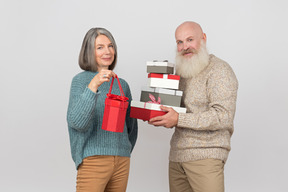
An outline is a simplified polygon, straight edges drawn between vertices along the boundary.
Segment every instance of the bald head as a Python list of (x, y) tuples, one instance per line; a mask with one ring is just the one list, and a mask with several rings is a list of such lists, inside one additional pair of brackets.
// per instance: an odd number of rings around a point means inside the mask
[(188, 30), (189, 31), (196, 31), (194, 32), (200, 35), (203, 34), (203, 31), (201, 27), (198, 23), (191, 21), (187, 21), (178, 26), (175, 32), (175, 35), (180, 32)]
[[(203, 31), (201, 27), (198, 23), (190, 21), (187, 21), (178, 26), (175, 32), (175, 37), (177, 45), (177, 48), (178, 52), (189, 49), (194, 50), (197, 52), (200, 48), (201, 42), (206, 43), (206, 35)], [(194, 54), (189, 52), (190, 53), (183, 56), (191, 56)]]

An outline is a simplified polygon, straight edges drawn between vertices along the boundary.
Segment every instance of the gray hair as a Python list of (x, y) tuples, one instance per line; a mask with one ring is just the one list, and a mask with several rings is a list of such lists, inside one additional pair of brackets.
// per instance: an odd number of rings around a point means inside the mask
[(114, 56), (114, 60), (108, 69), (113, 70), (114, 69), (117, 62), (117, 46), (115, 41), (112, 35), (107, 29), (103, 28), (91, 28), (86, 34), (83, 40), (83, 41), (79, 56), (79, 60), (78, 60), (80, 68), (87, 71), (94, 71), (94, 72), (98, 71), (97, 64), (95, 57), (95, 42), (96, 38), (100, 35), (104, 35), (110, 40), (113, 45), (114, 50), (115, 52)]

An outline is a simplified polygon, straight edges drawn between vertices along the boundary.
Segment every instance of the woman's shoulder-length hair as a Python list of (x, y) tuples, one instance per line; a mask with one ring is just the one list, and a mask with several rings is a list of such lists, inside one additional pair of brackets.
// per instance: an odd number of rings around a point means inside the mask
[(114, 49), (114, 60), (108, 69), (113, 70), (114, 69), (117, 62), (117, 46), (115, 41), (112, 35), (107, 29), (103, 28), (91, 28), (86, 34), (83, 40), (82, 45), (79, 56), (79, 60), (78, 60), (80, 68), (86, 71), (91, 71), (95, 72), (98, 71), (97, 64), (95, 57), (95, 42), (96, 38), (100, 35), (104, 35), (110, 40), (113, 45)]

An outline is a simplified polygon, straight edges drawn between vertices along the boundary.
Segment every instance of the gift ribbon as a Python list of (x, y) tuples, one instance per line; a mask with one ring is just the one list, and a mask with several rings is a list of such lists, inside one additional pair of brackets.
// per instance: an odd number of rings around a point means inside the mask
[(180, 80), (180, 76), (176, 75), (163, 74), (153, 73), (149, 73), (148, 76), (148, 78), (158, 78), (165, 79), (176, 80)]
[(129, 99), (127, 97), (113, 94), (108, 93), (107, 96), (108, 98), (121, 101), (126, 101)]
[(153, 60), (153, 62), (168, 62), (168, 60), (158, 61), (160, 60)]
[(160, 104), (161, 103), (161, 99), (159, 96), (157, 102), (155, 97), (153, 97), (155, 96), (149, 93), (149, 98), (152, 100), (147, 102), (147, 103), (151, 103)]
[(125, 95), (121, 86), (118, 76), (117, 77), (117, 74), (115, 78), (117, 79), (120, 92), (121, 95), (120, 96), (118, 95), (111, 94), (112, 89), (114, 80), (114, 77), (112, 77), (112, 79), (109, 91), (106, 95), (108, 96), (106, 97), (113, 98), (114, 98), (121, 101), (126, 101), (130, 99), (126, 97), (125, 96)]
[(112, 99), (122, 101), (121, 105), (121, 109), (124, 109), (124, 103), (128, 100), (130, 99), (126, 97), (125, 96), (118, 77), (117, 74), (115, 78), (117, 79), (120, 92), (121, 95), (119, 95), (111, 94), (112, 89), (114, 80), (114, 77), (112, 77), (112, 79), (109, 91), (106, 95), (109, 99)]
[(155, 96), (149, 93), (149, 98), (152, 100), (144, 103), (144, 108), (146, 108), (146, 103), (150, 103), (159, 104), (161, 103), (161, 99), (159, 96), (157, 102), (155, 97), (153, 97)]

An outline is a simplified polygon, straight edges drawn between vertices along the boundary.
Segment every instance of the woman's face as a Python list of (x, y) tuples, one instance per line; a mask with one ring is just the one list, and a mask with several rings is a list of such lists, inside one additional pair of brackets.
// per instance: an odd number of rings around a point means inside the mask
[(108, 69), (109, 66), (113, 63), (114, 59), (115, 52), (114, 47), (109, 38), (104, 35), (100, 35), (96, 38), (95, 43), (95, 58), (97, 63), (98, 71), (100, 71), (100, 69)]

